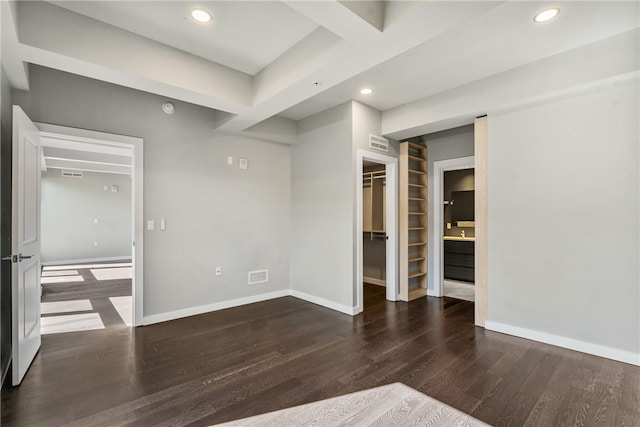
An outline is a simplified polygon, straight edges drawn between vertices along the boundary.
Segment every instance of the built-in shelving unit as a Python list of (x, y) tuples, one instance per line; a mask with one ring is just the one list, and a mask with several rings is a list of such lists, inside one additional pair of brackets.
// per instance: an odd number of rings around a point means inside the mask
[(426, 295), (427, 283), (427, 219), (426, 210), (427, 188), (427, 148), (411, 142), (402, 142), (400, 146), (399, 169), (399, 228), (400, 264), (399, 268), (400, 278), (400, 300), (409, 301)]

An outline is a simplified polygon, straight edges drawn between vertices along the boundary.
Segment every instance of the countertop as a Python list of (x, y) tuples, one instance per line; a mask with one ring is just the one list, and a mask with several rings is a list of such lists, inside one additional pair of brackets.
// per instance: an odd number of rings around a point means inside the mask
[(451, 236), (443, 236), (444, 241), (445, 240), (464, 241), (468, 241), (473, 242), (475, 241), (475, 237), (471, 237)]

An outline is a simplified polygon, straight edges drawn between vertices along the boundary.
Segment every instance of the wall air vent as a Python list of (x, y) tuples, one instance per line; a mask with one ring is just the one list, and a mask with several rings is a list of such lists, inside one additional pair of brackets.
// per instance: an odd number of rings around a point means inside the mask
[(248, 284), (250, 285), (269, 282), (268, 281), (268, 270), (267, 269), (263, 270), (250, 271), (248, 275)]
[(73, 170), (63, 169), (62, 172), (62, 177), (79, 178), (83, 178), (83, 171), (81, 170)]
[(389, 140), (380, 136), (378, 136), (370, 134), (369, 137), (369, 147), (380, 151), (388, 152), (389, 148)]

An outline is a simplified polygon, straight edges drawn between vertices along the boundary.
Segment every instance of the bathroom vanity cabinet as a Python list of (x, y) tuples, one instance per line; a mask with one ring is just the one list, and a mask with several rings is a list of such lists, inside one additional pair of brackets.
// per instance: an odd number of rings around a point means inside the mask
[(444, 240), (444, 279), (458, 280), (473, 283), (475, 279), (474, 257), (475, 249), (475, 241), (448, 240)]

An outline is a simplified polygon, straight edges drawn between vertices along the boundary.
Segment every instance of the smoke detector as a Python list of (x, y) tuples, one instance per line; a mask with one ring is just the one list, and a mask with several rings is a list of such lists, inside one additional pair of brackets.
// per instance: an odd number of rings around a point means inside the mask
[(169, 102), (165, 102), (164, 104), (163, 102), (162, 108), (165, 113), (170, 115), (174, 113), (175, 111), (175, 107), (173, 103)]

